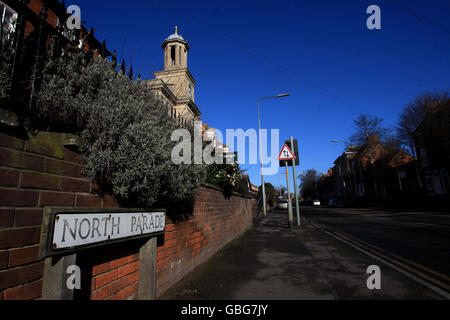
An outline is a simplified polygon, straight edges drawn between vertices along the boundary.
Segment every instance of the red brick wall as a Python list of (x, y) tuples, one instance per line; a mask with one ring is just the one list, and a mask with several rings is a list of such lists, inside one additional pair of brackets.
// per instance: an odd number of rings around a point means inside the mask
[[(42, 0), (31, 0), (28, 4), (28, 6), (35, 14), (39, 16), (39, 15), (42, 10)], [(48, 8), (47, 13), (48, 16), (46, 20), (48, 23), (54, 27), (56, 27), (58, 17), (57, 16), (52, 10), (52, 9)]]
[(0, 299), (35, 299), (41, 297), (43, 270), (43, 261), (38, 259), (38, 251), (40, 236), (40, 230), (44, 206), (91, 207), (119, 207), (112, 197), (101, 198), (90, 193), (97, 187), (83, 177), (81, 173), (83, 162), (80, 155), (64, 147), (62, 142), (67, 136), (41, 133), (37, 136), (28, 140), (20, 139), (1, 133), (0, 138)]
[(255, 203), (249, 199), (234, 195), (229, 199), (224, 198), (222, 191), (212, 187), (201, 186), (195, 193), (193, 213), (183, 215), (184, 221), (174, 221), (177, 217), (166, 219), (166, 230), (163, 244), (157, 247), (157, 296), (159, 296), (197, 266), (207, 260), (229, 242), (242, 234), (252, 226), (252, 209)]
[[(139, 255), (135, 253), (135, 255), (123, 257), (112, 261), (108, 263), (109, 270), (99, 274), (98, 275), (94, 274), (92, 291), (91, 296), (91, 300), (102, 300), (106, 299), (115, 300), (123, 300), (134, 297), (137, 293), (138, 289), (139, 265)], [(99, 268), (93, 268), (95, 269), (99, 270)]]
[[(28, 7), (38, 16), (42, 10), (42, 0), (32, 0), (28, 3)], [(48, 16), (46, 20), (51, 26), (56, 27), (58, 19), (57, 15), (50, 9), (48, 9), (47, 14)], [(26, 22), (25, 31), (25, 36), (26, 36), (31, 32), (35, 29), (34, 28), (33, 24), (28, 21)]]
[[(44, 206), (87, 207), (108, 208), (120, 206), (113, 198), (108, 196), (101, 197), (94, 194), (98, 187), (82, 176), (83, 161), (79, 154), (63, 146), (69, 136), (62, 134), (40, 133), (35, 137), (25, 140), (1, 132), (0, 137), (0, 299), (37, 299), (41, 297), (44, 261), (38, 259), (38, 249), (43, 210)], [(166, 234), (160, 237), (157, 252), (157, 296), (162, 293), (201, 263), (205, 261), (226, 244), (247, 230), (253, 224), (251, 211), (254, 204), (252, 200), (234, 195), (229, 199), (225, 199), (221, 191), (212, 187), (203, 187), (196, 189), (192, 212), (177, 212), (166, 219)], [(83, 280), (85, 285), (79, 296), (92, 299), (133, 299), (137, 294), (139, 269), (139, 245), (134, 242), (126, 242), (119, 251), (116, 245), (95, 250), (86, 254), (79, 254)]]
[(74, 298), (97, 300), (119, 300), (134, 299), (138, 290), (139, 266), (139, 244), (135, 242), (112, 245), (101, 249), (83, 252), (78, 254), (77, 264), (83, 265), (81, 290)]

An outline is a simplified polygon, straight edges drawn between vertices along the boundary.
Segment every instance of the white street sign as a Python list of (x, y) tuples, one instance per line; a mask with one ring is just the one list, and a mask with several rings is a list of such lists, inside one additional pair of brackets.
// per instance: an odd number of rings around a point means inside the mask
[(52, 248), (55, 250), (67, 248), (71, 248), (101, 242), (155, 233), (164, 231), (165, 225), (165, 212), (141, 212), (119, 213), (110, 212), (112, 213), (68, 213), (56, 214), (52, 242)]

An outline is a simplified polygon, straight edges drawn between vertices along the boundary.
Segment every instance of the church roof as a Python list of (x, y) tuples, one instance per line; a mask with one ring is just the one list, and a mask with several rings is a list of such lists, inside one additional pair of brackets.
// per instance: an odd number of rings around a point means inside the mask
[(180, 41), (185, 44), (188, 50), (189, 50), (189, 45), (187, 41), (179, 34), (178, 33), (178, 28), (179, 27), (175, 26), (175, 33), (171, 34), (170, 36), (165, 39), (162, 45), (163, 49), (167, 43), (173, 41)]
[(184, 40), (184, 38), (180, 35), (176, 33), (172, 34), (165, 40), (169, 40), (174, 39)]

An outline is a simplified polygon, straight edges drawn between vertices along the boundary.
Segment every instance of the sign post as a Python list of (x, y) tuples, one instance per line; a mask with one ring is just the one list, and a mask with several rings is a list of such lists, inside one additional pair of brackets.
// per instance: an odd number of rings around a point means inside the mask
[[(297, 179), (296, 172), (296, 159), (293, 159), (292, 162), (293, 171), (294, 185), (295, 198), (296, 208), (297, 223), (299, 227), (301, 225), (300, 218), (299, 206), (298, 195)], [(292, 151), (295, 155), (296, 151), (298, 154), (298, 150), (296, 149), (295, 149), (297, 144), (294, 144), (294, 141), (292, 136), (290, 136), (290, 140), (292, 149)]]
[(42, 299), (48, 299), (53, 300), (57, 299), (70, 300), (74, 299), (74, 292), (67, 284), (67, 268), (76, 264), (78, 253), (87, 250), (100, 249), (107, 246), (126, 241), (140, 240), (134, 244), (139, 246), (139, 283), (137, 299), (156, 299), (156, 260), (157, 236), (164, 235), (166, 214), (164, 209), (149, 211), (143, 209), (123, 208), (83, 208), (45, 207), (41, 230), (39, 257), (45, 260), (44, 265), (43, 288)]
[(289, 181), (288, 174), (288, 167), (287, 163), (285, 164), (286, 174), (287, 187), (288, 199), (288, 208), (289, 224), (291, 228), (293, 224), (293, 217), (292, 206), (291, 202)]
[(287, 144), (284, 144), (283, 148), (281, 150), (278, 160), (284, 160), (286, 172), (287, 191), (288, 193), (288, 209), (289, 223), (291, 228), (293, 224), (293, 219), (292, 206), (290, 196), (290, 190), (288, 174), (288, 161), (285, 160), (291, 160), (295, 161), (295, 157), (294, 153), (290, 150)]

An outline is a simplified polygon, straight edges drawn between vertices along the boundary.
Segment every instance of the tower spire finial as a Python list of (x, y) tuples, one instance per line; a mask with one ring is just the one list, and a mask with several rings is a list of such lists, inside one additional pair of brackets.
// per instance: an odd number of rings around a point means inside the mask
[(178, 32), (178, 28), (179, 27), (175, 26), (175, 33), (177, 36)]

